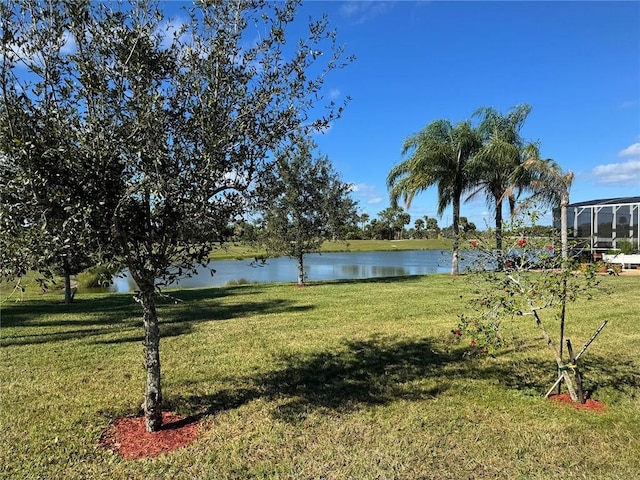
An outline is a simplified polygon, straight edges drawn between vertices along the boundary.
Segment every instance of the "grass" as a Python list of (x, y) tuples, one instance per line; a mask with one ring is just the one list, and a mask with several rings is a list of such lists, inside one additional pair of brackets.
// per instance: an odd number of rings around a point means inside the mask
[[(300, 290), (288, 285), (250, 285), (175, 292), (185, 302), (160, 305), (164, 393), (167, 409), (201, 417), (200, 438), (188, 447), (154, 459), (129, 462), (97, 447), (102, 430), (116, 417), (138, 413), (144, 382), (139, 309), (130, 295), (84, 294), (69, 306), (58, 303), (59, 295), (40, 295), (2, 304), (0, 343), (3, 364), (0, 370), (0, 478), (127, 479), (131, 478), (224, 479), (269, 478), (383, 479), (462, 478), (640, 478), (640, 352), (635, 348), (640, 338), (637, 321), (639, 277), (605, 277), (592, 301), (582, 300), (570, 307), (567, 335), (579, 347), (604, 318), (611, 322), (583, 357), (586, 389), (608, 406), (604, 413), (581, 411), (540, 398), (555, 378), (554, 362), (530, 319), (517, 319), (518, 346), (493, 358), (474, 354), (468, 344), (454, 344), (450, 331), (467, 305), (470, 285), (465, 277), (434, 276), (319, 283)], [(556, 331), (552, 317), (546, 316), (549, 329)]]
[[(408, 239), (406, 240), (391, 241), (385, 240), (361, 240), (335, 241), (327, 241), (322, 244), (320, 252), (353, 252), (376, 251), (413, 250), (430, 250), (451, 249), (453, 242), (449, 239)], [(211, 259), (228, 259), (261, 257), (266, 255), (266, 251), (255, 248), (249, 245), (237, 244), (230, 244), (222, 248), (213, 251), (210, 256)]]

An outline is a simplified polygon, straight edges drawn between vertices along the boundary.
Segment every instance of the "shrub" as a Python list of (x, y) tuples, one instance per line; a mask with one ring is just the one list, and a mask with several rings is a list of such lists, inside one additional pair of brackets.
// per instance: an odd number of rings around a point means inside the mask
[(619, 251), (619, 253), (626, 254), (633, 254), (638, 253), (638, 249), (636, 247), (632, 242), (628, 241), (618, 241), (617, 244)]
[(78, 287), (83, 289), (94, 288), (102, 288), (111, 285), (112, 281), (113, 273), (104, 267), (93, 267), (83, 271), (77, 277)]

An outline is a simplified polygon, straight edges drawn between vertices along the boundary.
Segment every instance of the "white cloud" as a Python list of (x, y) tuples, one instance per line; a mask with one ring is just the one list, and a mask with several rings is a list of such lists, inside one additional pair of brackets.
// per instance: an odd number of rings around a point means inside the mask
[(162, 39), (161, 44), (161, 48), (166, 50), (170, 48), (175, 37), (183, 43), (191, 43), (192, 39), (191, 34), (182, 31), (184, 27), (189, 21), (180, 17), (175, 18), (165, 19), (157, 28), (156, 32)]
[(371, 205), (379, 204), (383, 201), (385, 197), (380, 194), (375, 186), (364, 183), (354, 183), (351, 190), (359, 200), (361, 200), (365, 203)]
[(330, 89), (328, 93), (328, 97), (331, 99), (335, 99), (340, 97), (341, 93), (342, 92), (338, 89), (333, 88), (335, 89)]
[(353, 192), (364, 193), (362, 194), (375, 190), (374, 186), (363, 183), (356, 183), (352, 185), (352, 190)]
[[(44, 60), (41, 52), (39, 51), (28, 53), (24, 50), (24, 46), (9, 42), (6, 48), (0, 54), (0, 59), (6, 57), (10, 62), (15, 62), (18, 67), (23, 68), (35, 63), (36, 64), (43, 65)], [(62, 33), (62, 37), (58, 41), (60, 55), (64, 56), (76, 53), (77, 47), (74, 36), (67, 30)]]
[(618, 153), (618, 157), (635, 157), (640, 158), (640, 141), (629, 146)]
[(377, 1), (350, 1), (344, 3), (340, 10), (343, 16), (350, 18), (355, 24), (361, 24), (383, 14), (393, 7), (393, 2)]
[[(608, 164), (596, 166), (592, 171), (592, 175), (596, 177), (596, 182), (602, 184), (608, 184), (629, 185), (631, 186), (636, 185), (640, 186), (640, 159), (637, 160), (633, 159), (625, 162)], [(622, 151), (624, 152), (634, 146), (632, 146)]]
[(62, 55), (67, 55), (76, 53), (77, 49), (77, 45), (76, 44), (75, 39), (70, 32), (65, 30), (63, 34), (63, 44), (60, 51)]
[(626, 110), (635, 108), (638, 104), (638, 100), (636, 99), (634, 100), (628, 100), (620, 102), (617, 106), (618, 111), (619, 110)]

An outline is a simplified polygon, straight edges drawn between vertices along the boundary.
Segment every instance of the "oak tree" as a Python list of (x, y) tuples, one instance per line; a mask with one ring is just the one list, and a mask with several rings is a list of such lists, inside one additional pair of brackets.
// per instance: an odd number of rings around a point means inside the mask
[[(83, 197), (78, 209), (81, 220), (70, 222), (87, 225), (100, 244), (91, 249), (103, 264), (123, 263), (138, 286), (136, 299), (142, 305), (146, 378), (144, 405), (147, 431), (158, 431), (162, 422), (162, 399), (160, 359), (160, 335), (155, 296), (158, 290), (196, 272), (198, 265), (207, 265), (210, 251), (225, 240), (228, 224), (247, 210), (247, 190), (261, 181), (256, 175), (272, 153), (300, 128), (322, 129), (339, 116), (343, 106), (328, 102), (323, 110), (323, 84), (328, 73), (349, 63), (326, 18), (310, 21), (304, 33), (293, 39), (292, 28), (299, 28), (296, 13), (299, 2), (271, 2), (256, 0), (237, 2), (198, 1), (181, 14), (182, 21), (168, 19), (160, 3), (147, 0), (112, 2), (33, 0), (8, 0), (2, 4), (2, 162), (9, 176), (17, 166), (30, 175), (30, 165), (38, 164), (46, 154), (52, 156), (51, 163), (71, 162), (66, 172), (76, 185), (85, 183), (81, 176), (88, 172), (100, 178), (88, 187), (93, 197)], [(36, 119), (23, 119), (20, 112), (36, 112), (52, 124), (41, 123), (38, 135), (56, 136), (33, 149), (34, 134), (20, 134)], [(39, 224), (17, 218), (23, 236), (37, 235), (31, 230), (47, 223), (46, 218)], [(16, 203), (3, 192), (1, 201), (11, 209)], [(52, 85), (50, 94), (42, 94), (42, 82)]]
[(297, 281), (298, 285), (304, 285), (304, 255), (318, 250), (324, 241), (333, 238), (345, 225), (355, 225), (357, 218), (357, 204), (349, 197), (350, 185), (342, 182), (326, 156), (314, 156), (315, 144), (309, 139), (301, 136), (291, 145), (279, 152), (276, 159), (275, 168), (265, 172), (259, 193), (262, 204), (262, 240), (270, 255), (284, 255), (294, 258), (297, 263), (298, 272)]

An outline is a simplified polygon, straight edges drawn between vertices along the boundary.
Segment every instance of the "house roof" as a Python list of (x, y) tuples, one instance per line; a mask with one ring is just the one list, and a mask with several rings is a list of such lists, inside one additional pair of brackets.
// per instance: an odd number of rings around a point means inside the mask
[(636, 196), (632, 197), (620, 197), (614, 198), (593, 200), (581, 202), (572, 203), (567, 206), (569, 207), (581, 207), (596, 206), (617, 205), (636, 204), (640, 204), (640, 196)]

